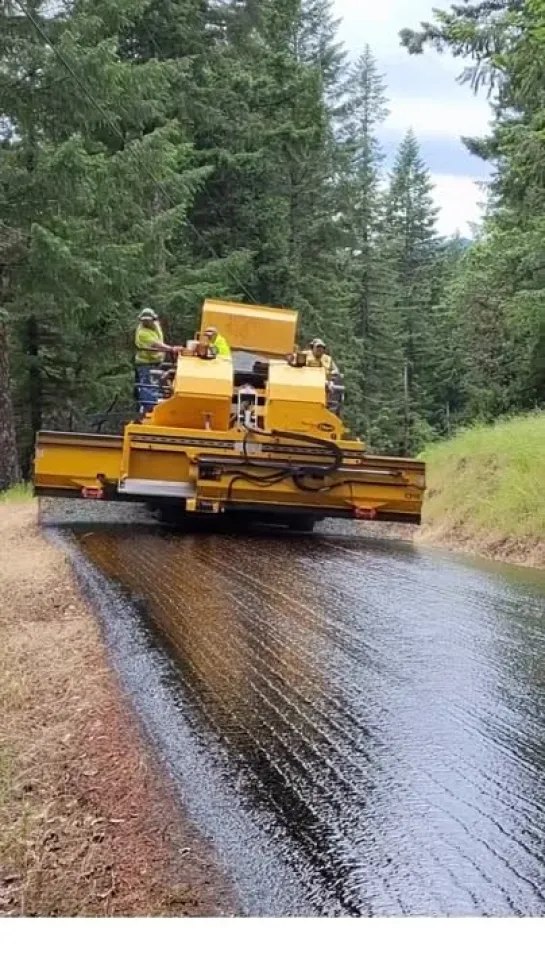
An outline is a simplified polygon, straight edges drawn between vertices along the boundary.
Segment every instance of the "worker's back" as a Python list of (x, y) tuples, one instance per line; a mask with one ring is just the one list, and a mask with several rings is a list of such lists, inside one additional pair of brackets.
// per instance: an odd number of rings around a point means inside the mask
[(138, 323), (135, 333), (135, 363), (138, 365), (148, 365), (161, 364), (165, 358), (165, 352), (151, 349), (151, 346), (156, 342), (164, 343), (164, 336), (161, 326), (158, 321), (151, 323), (142, 321)]

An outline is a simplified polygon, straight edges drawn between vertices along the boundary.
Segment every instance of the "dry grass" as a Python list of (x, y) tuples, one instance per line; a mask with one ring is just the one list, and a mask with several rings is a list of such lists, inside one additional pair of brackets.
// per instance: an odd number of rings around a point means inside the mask
[(423, 526), (419, 534), (420, 540), (461, 548), (495, 558), (532, 566), (545, 567), (545, 493), (543, 489), (545, 478), (545, 415), (541, 413), (500, 422), (495, 425), (468, 429), (452, 439), (431, 447), (424, 456), (427, 466), (428, 491), (423, 513)]
[(0, 914), (73, 915), (219, 914), (230, 898), (207, 848), (187, 821), (180, 817), (166, 782), (162, 781), (121, 698), (105, 660), (96, 624), (80, 595), (64, 555), (45, 541), (36, 524), (36, 503), (10, 504), (0, 517), (0, 585), (2, 592), (0, 613)]

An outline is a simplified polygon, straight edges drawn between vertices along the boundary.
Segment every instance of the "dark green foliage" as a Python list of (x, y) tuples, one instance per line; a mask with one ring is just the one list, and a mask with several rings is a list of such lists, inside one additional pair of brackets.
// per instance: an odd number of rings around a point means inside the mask
[(226, 280), (220, 261), (181, 262), (179, 253), (191, 245), (186, 216), (195, 192), (209, 172), (198, 164), (178, 120), (172, 116), (172, 93), (181, 71), (177, 61), (135, 63), (118, 56), (120, 32), (126, 26), (128, 13), (143, 9), (144, 3), (77, 0), (69, 16), (45, 17), (46, 4), (33, 3), (31, 24), (17, 11), (5, 13), (0, 41), (0, 99), (6, 110), (5, 137), (0, 147), (0, 205), (7, 241), (3, 248), (4, 302), (12, 333), (17, 412), (21, 428), (20, 444), (26, 467), (39, 426), (75, 424), (83, 411), (102, 411), (116, 397), (131, 397), (131, 325), (135, 307), (143, 301), (157, 303), (167, 317), (175, 314), (179, 325), (191, 328), (200, 298)]
[(405, 32), (403, 40), (411, 50), (420, 50), (427, 43), (473, 58), (474, 69), (464, 76), (476, 86), (486, 76), (493, 96), (494, 122), (491, 136), (483, 140), (466, 140), (469, 147), (494, 163), (491, 199), (482, 237), (460, 260), (458, 272), (445, 291), (444, 306), (459, 341), (459, 359), (463, 361), (463, 375), (457, 393), (459, 421), (475, 418), (491, 419), (503, 414), (545, 405), (545, 217), (544, 152), (545, 4), (542, 0), (493, 0), (454, 6), (449, 13), (438, 13), (435, 24), (423, 26), (419, 34)]
[(405, 32), (403, 42), (415, 52), (427, 44), (474, 57), (473, 83), (492, 85), (496, 119), (491, 138), (467, 143), (495, 163), (494, 201), (481, 241), (441, 240), (436, 233), (430, 181), (413, 134), (407, 133), (392, 173), (386, 178), (378, 134), (387, 111), (386, 86), (369, 48), (348, 67), (329, 0), (80, 0), (64, 4), (27, 0), (0, 0), (0, 257), (2, 312), (0, 387), (6, 432), (2, 440), (3, 481), (15, 479), (13, 400), (21, 461), (27, 472), (36, 431), (40, 426), (77, 427), (109, 409), (131, 408), (132, 344), (135, 312), (142, 303), (157, 306), (174, 341), (191, 335), (202, 298), (217, 295), (295, 307), (302, 312), (302, 340), (323, 335), (346, 375), (348, 423), (377, 450), (414, 453), (426, 441), (473, 417), (490, 417), (543, 403), (545, 374), (544, 239), (543, 0), (492, 0), (459, 4), (417, 33)]

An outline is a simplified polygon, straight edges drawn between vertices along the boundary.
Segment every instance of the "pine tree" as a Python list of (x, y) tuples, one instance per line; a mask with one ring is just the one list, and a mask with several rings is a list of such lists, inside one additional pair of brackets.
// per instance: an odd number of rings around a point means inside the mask
[(457, 308), (459, 283), (466, 249), (458, 236), (449, 239), (438, 242), (433, 271), (432, 305), (425, 345), (425, 352), (420, 357), (417, 370), (420, 387), (420, 411), (430, 430), (430, 436), (451, 434), (464, 413), (467, 401), (467, 340)]
[(296, 0), (266, 0), (248, 13), (247, 4), (225, 5), (232, 15), (227, 27), (231, 42), (218, 52), (209, 74), (208, 110), (194, 136), (203, 159), (214, 166), (214, 174), (197, 199), (195, 218), (198, 229), (210, 246), (222, 255), (244, 248), (252, 252), (252, 263), (246, 282), (249, 293), (261, 302), (296, 306), (302, 310), (308, 337), (329, 313), (327, 308), (334, 271), (331, 266), (336, 249), (335, 230), (332, 221), (333, 142), (331, 121), (326, 99), (342, 67), (342, 54), (334, 40), (329, 15), (329, 4)]
[(482, 235), (460, 262), (458, 275), (449, 285), (445, 300), (450, 306), (467, 352), (461, 417), (493, 418), (503, 412), (538, 406), (545, 402), (545, 287), (543, 233), (545, 226), (545, 195), (542, 175), (544, 163), (543, 76), (543, 53), (545, 46), (545, 3), (541, 0), (477, 0), (452, 7), (448, 12), (436, 11), (434, 22), (421, 25), (420, 32), (403, 31), (403, 41), (412, 52), (420, 52), (426, 44), (472, 61), (462, 78), (476, 88), (485, 81), (492, 96), (494, 119), (491, 135), (483, 139), (464, 139), (468, 147), (494, 165), (488, 209)]
[(385, 313), (389, 287), (388, 270), (380, 252), (380, 232), (383, 216), (383, 202), (381, 188), (383, 157), (377, 133), (387, 114), (386, 88), (370, 48), (366, 47), (350, 72), (343, 107), (343, 119), (339, 129), (339, 197), (345, 257), (344, 270), (349, 306), (348, 323), (355, 336), (353, 350), (358, 359), (358, 381), (361, 406), (357, 425), (371, 446), (383, 442), (385, 436), (378, 431), (379, 416), (387, 403), (388, 389), (382, 362), (391, 356), (394, 349), (390, 340), (388, 317)]
[(344, 105), (346, 120), (341, 130), (341, 142), (344, 165), (341, 193), (345, 234), (345, 244), (352, 253), (352, 271), (354, 275), (354, 320), (356, 331), (362, 339), (368, 338), (373, 308), (374, 249), (382, 214), (380, 188), (381, 172), (384, 157), (376, 133), (387, 116), (387, 101), (384, 80), (378, 71), (371, 49), (367, 46), (351, 72), (348, 89), (349, 98)]
[(337, 198), (335, 183), (337, 163), (335, 133), (335, 122), (339, 112), (344, 80), (346, 55), (336, 36), (338, 22), (333, 19), (331, 0), (302, 0), (296, 23), (295, 60), (300, 92), (291, 110), (295, 130), (301, 132), (302, 137), (296, 137), (290, 149), (288, 162), (289, 184), (291, 286), (295, 304), (303, 313), (303, 333), (308, 339), (319, 333), (334, 346), (338, 346), (341, 359), (347, 356), (345, 324), (347, 306), (343, 283), (339, 278), (340, 226), (335, 221)]
[(433, 331), (434, 307), (437, 299), (436, 286), (438, 268), (435, 224), (437, 211), (433, 203), (431, 178), (420, 156), (418, 142), (410, 130), (400, 145), (387, 193), (384, 251), (386, 261), (392, 268), (394, 275), (392, 291), (393, 300), (391, 329), (396, 335), (403, 354), (403, 434), (398, 442), (404, 454), (411, 454), (428, 432), (423, 405), (423, 387), (426, 355)]
[[(330, 0), (225, 0), (207, 6), (205, 54), (193, 56), (190, 75), (181, 86), (190, 91), (194, 109), (190, 126), (198, 158), (212, 173), (197, 194), (192, 216), (197, 231), (191, 248), (197, 266), (213, 252), (223, 260), (238, 259), (238, 284), (233, 281), (232, 295), (268, 303), (293, 304), (302, 310), (306, 337), (312, 337), (323, 321), (331, 329), (336, 330), (340, 295), (336, 262), (338, 233), (331, 216), (334, 212), (333, 179), (335, 166), (332, 116), (343, 69), (344, 53), (337, 41)], [(175, 58), (184, 59), (189, 41), (176, 35), (185, 0), (168, 3), (157, 0), (152, 5), (155, 38), (164, 38), (165, 49)], [(149, 47), (150, 13), (128, 28), (129, 37), (140, 38), (139, 57), (161, 56), (163, 40)], [(188, 100), (180, 88), (180, 101)]]
[(346, 55), (343, 46), (338, 40), (338, 31), (340, 20), (334, 17), (332, 0), (301, 0), (298, 31), (296, 37), (296, 52), (298, 63), (308, 65), (319, 70), (323, 91), (328, 102), (328, 107), (334, 112), (337, 106), (336, 100), (343, 92), (342, 86)]
[[(134, 12), (136, 3), (78, 0), (66, 16), (45, 17), (45, 4), (34, 3), (34, 17), (54, 43), (53, 49), (34, 25), (16, 13), (5, 13), (0, 47), (0, 82), (8, 129), (0, 150), (0, 179), (5, 199), (3, 214), (7, 227), (21, 239), (16, 264), (10, 270), (6, 305), (15, 333), (14, 371), (17, 377), (19, 410), (25, 417), (22, 443), (27, 469), (36, 431), (46, 422), (61, 426), (77, 422), (84, 404), (89, 411), (101, 410), (116, 397), (131, 394), (131, 333), (135, 305), (156, 302), (165, 315), (183, 315), (189, 329), (200, 299), (209, 289), (204, 260), (196, 273), (179, 261), (187, 241), (186, 214), (196, 189), (206, 172), (195, 166), (191, 151), (178, 122), (169, 117), (177, 64), (152, 60), (143, 64), (119, 58), (117, 50), (128, 7)], [(221, 266), (214, 267), (210, 279), (221, 278)]]

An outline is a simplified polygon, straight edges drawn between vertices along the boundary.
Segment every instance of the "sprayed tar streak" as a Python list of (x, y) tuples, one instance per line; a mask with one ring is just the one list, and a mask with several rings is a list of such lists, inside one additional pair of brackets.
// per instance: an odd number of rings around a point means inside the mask
[[(201, 825), (212, 835), (227, 866), (237, 879), (245, 909), (252, 914), (544, 914), (544, 784), (545, 639), (543, 623), (543, 577), (515, 569), (478, 566), (462, 559), (420, 553), (407, 546), (337, 534), (306, 539), (271, 536), (163, 535), (143, 524), (126, 529), (92, 529), (78, 540), (88, 557), (138, 599), (168, 644), (168, 653), (153, 650), (141, 628), (138, 643), (126, 637), (134, 618), (108, 584), (105, 611), (114, 658), (155, 741)], [(100, 575), (92, 570), (95, 597), (102, 597)]]
[[(323, 889), (314, 888), (312, 897), (297, 875), (297, 854), (285, 865), (278, 850), (286, 836), (274, 817), (266, 814), (256, 818), (244, 797), (244, 783), (216, 739), (204, 732), (202, 724), (195, 726), (195, 712), (190, 700), (180, 693), (173, 662), (160, 650), (138, 612), (121, 592), (81, 555), (69, 536), (51, 529), (47, 532), (70, 558), (81, 586), (98, 613), (112, 664), (164, 765), (179, 791), (181, 798), (205, 833), (214, 843), (220, 861), (235, 881), (243, 913), (249, 915), (307, 915), (338, 912), (338, 907)], [(311, 897), (322, 900), (323, 908), (318, 909)]]

